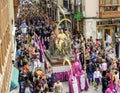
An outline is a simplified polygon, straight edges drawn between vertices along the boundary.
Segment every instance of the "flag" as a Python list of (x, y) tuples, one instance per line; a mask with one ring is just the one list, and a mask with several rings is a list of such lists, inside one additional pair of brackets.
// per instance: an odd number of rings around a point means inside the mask
[(46, 47), (44, 43), (44, 39), (42, 37), (42, 44), (43, 52), (46, 48)]
[(39, 50), (40, 48), (40, 42), (38, 37), (36, 33), (34, 32), (35, 44), (38, 48)]
[(40, 48), (40, 43), (38, 37), (35, 37), (35, 45), (36, 45), (39, 50)]
[[(45, 51), (44, 39), (42, 37), (42, 44), (40, 41), (37, 35), (34, 33), (35, 39), (36, 44), (40, 50), (40, 56), (39, 54), (40, 58), (39, 56), (40, 60), (39, 58), (40, 62), (45, 62), (44, 58), (45, 60), (44, 49)], [(44, 48), (43, 46), (44, 44)]]
[(43, 46), (40, 44), (40, 62), (44, 62), (43, 63), (45, 62), (44, 58), (45, 58)]

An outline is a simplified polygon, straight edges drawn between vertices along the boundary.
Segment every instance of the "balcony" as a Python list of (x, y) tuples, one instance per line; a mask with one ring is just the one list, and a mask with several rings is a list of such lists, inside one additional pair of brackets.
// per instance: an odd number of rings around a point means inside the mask
[(119, 18), (120, 16), (120, 11), (106, 11), (104, 12), (100, 12), (99, 15), (100, 18)]
[(120, 0), (99, 0), (99, 17), (102, 18), (119, 18), (120, 16)]

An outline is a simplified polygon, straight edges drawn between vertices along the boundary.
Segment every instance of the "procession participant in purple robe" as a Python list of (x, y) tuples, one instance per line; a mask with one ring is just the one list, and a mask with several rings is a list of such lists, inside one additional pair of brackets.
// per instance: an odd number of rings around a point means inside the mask
[(82, 69), (82, 65), (81, 64), (77, 58), (78, 57), (76, 57), (72, 67), (73, 69), (73, 74), (75, 74), (77, 79), (79, 89), (79, 93), (81, 90), (81, 85), (80, 81)]
[(76, 57), (75, 60), (72, 66), (73, 73), (75, 76), (76, 73), (80, 75), (82, 70), (82, 65), (81, 64), (77, 59)]
[(77, 80), (75, 76), (70, 75), (69, 78), (68, 82), (69, 88), (69, 93), (81, 93), (77, 90), (79, 90), (78, 85), (78, 84)]
[[(73, 73), (74, 76), (71, 75), (71, 73), (69, 73), (69, 80), (73, 80), (71, 81), (73, 82), (69, 81), (69, 89), (70, 87), (69, 91), (73, 91), (72, 90), (75, 92), (73, 93), (80, 93), (81, 91), (80, 81), (80, 77), (82, 69), (82, 67), (80, 63), (77, 59), (77, 57), (76, 57), (72, 67)], [(72, 78), (71, 79), (71, 77), (72, 77)], [(72, 87), (72, 88), (71, 89), (71, 87)], [(73, 92), (71, 92), (71, 93), (72, 93)]]
[(105, 92), (106, 93), (116, 93), (115, 88), (114, 90), (113, 80), (111, 79), (110, 81), (110, 85), (109, 86)]
[(69, 89), (69, 93), (74, 93), (74, 92), (72, 84), (72, 76), (70, 74), (68, 82)]

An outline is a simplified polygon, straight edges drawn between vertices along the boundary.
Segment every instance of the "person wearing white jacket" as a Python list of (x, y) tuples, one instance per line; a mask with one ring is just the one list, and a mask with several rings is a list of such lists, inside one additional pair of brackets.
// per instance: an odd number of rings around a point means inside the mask
[(94, 73), (94, 80), (97, 84), (97, 87), (99, 85), (101, 77), (102, 77), (100, 71), (99, 72), (98, 67)]

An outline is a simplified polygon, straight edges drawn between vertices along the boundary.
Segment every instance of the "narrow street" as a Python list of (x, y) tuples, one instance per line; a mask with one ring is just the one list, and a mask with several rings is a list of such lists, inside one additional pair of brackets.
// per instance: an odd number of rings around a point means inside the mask
[[(97, 93), (102, 93), (102, 85), (104, 87), (103, 91), (109, 90), (109, 86), (104, 84), (110, 83), (110, 86), (114, 86), (113, 85), (113, 80), (107, 80), (102, 84), (100, 84), (100, 81), (105, 79), (102, 77), (106, 77), (106, 79), (108, 79), (106, 75), (107, 71), (107, 67), (109, 60), (108, 58), (113, 59), (111, 60), (115, 61), (120, 59), (115, 58), (115, 49), (111, 43), (112, 42), (112, 38), (110, 35), (110, 33), (106, 33), (106, 37), (104, 38), (106, 45), (104, 46), (108, 47), (104, 50), (103, 51), (104, 44), (102, 45), (103, 44), (99, 40), (95, 42), (94, 39), (96, 39), (92, 35), (88, 38), (84, 37), (85, 36), (81, 33), (74, 33), (74, 29), (71, 33), (72, 28), (68, 28), (68, 25), (72, 27), (71, 19), (67, 18), (65, 14), (65, 12), (59, 4), (54, 2), (48, 3), (49, 7), (45, 9), (44, 5), (40, 7), (39, 4), (34, 3), (30, 2), (21, 2), (20, 8), (20, 17), (21, 21), (17, 24), (19, 29), (17, 33), (18, 34), (21, 29), (20, 40), (18, 36), (20, 35), (17, 35), (17, 40), (18, 45), (17, 56), (18, 56), (17, 63), (19, 71), (22, 76), (18, 77), (20, 78), (20, 89), (21, 93), (24, 91), (30, 91), (28, 92), (32, 91), (34, 93), (43, 92), (51, 92), (58, 93), (58, 91), (65, 93)], [(57, 19), (52, 14), (49, 9), (51, 7), (50, 4), (55, 4), (63, 14), (63, 19), (60, 19), (58, 22), (54, 21)], [(74, 22), (76, 20), (80, 20), (82, 19), (82, 15), (80, 13), (76, 13)], [(30, 82), (29, 86), (25, 87), (28, 81)], [(90, 82), (94, 83), (94, 88), (93, 85), (89, 85), (89, 81)], [(52, 16), (55, 20), (52, 19), (48, 16)], [(111, 47), (111, 50), (109, 50), (109, 47)], [(108, 55), (104, 55), (104, 51), (106, 54)], [(25, 15), (26, 11), (28, 13)], [(114, 87), (113, 90), (111, 91), (114, 91)], [(21, 83), (24, 82), (24, 84)], [(102, 72), (100, 71), (103, 70)]]
[[(93, 86), (90, 86), (88, 91), (82, 91), (82, 93), (102, 93), (101, 90), (101, 84), (99, 87), (99, 90), (95, 90)], [(63, 93), (69, 93), (68, 90), (69, 90), (68, 87), (68, 82), (63, 82)]]

